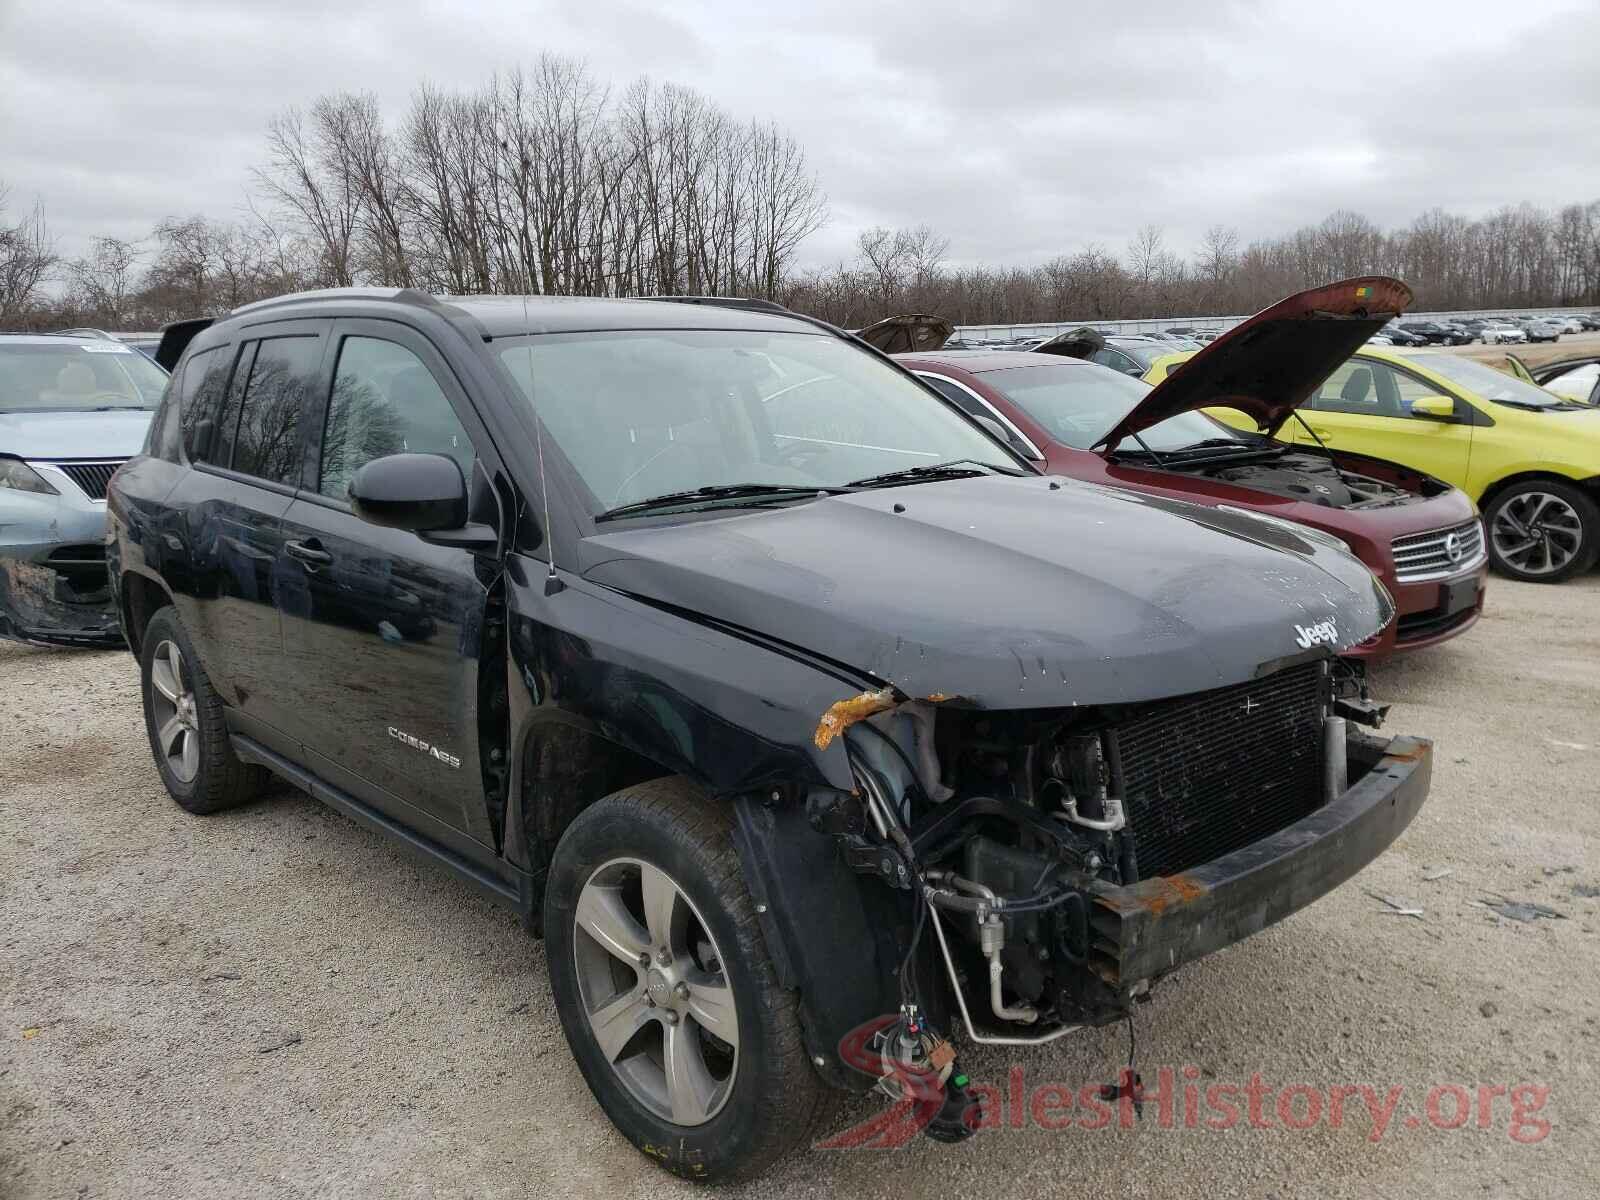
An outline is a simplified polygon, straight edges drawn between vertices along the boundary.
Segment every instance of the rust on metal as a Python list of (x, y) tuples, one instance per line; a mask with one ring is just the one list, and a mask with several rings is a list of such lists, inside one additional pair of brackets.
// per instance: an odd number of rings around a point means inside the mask
[(815, 732), (813, 740), (818, 750), (826, 750), (833, 740), (852, 724), (893, 707), (898, 703), (894, 688), (887, 686), (881, 690), (865, 692), (834, 703), (822, 716)]
[(1206, 885), (1186, 873), (1145, 880), (1129, 888), (1119, 889), (1115, 894), (1098, 896), (1099, 901), (1122, 915), (1143, 911), (1159, 917), (1169, 909), (1183, 906), (1207, 895), (1210, 889)]
[[(852, 724), (893, 708), (904, 701), (892, 684), (882, 689), (863, 693), (834, 703), (821, 718), (813, 738), (815, 746), (820, 750), (826, 750), (833, 740)], [(931, 703), (940, 703), (953, 698), (948, 693), (934, 692), (920, 698)]]

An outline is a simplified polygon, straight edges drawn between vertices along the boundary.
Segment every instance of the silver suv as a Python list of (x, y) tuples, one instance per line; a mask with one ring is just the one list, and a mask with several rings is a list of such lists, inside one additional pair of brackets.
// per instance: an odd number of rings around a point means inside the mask
[(0, 635), (27, 641), (73, 645), (120, 644), (122, 639), (107, 583), (103, 545), (107, 486), (114, 470), (143, 447), (152, 413), (165, 390), (168, 374), (143, 355), (107, 335), (0, 334)]

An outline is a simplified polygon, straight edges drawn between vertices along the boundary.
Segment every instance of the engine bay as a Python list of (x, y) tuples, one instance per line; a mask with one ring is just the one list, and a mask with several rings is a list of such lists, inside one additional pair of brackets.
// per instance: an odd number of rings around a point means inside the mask
[(1381, 508), (1408, 503), (1423, 497), (1377, 478), (1339, 467), (1327, 456), (1309, 453), (1287, 452), (1263, 461), (1231, 464), (1213, 459), (1193, 465), (1168, 461), (1165, 465), (1168, 469), (1199, 475), (1290, 499), (1332, 508), (1347, 509)]

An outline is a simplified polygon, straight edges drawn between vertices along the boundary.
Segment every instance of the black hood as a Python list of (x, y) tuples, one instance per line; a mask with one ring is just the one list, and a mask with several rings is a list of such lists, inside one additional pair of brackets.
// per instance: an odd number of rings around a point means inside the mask
[(980, 707), (1011, 708), (1142, 701), (1244, 681), (1291, 657), (1347, 648), (1376, 634), (1392, 615), (1392, 603), (1365, 567), (1333, 544), (1251, 515), (1046, 478), (980, 477), (833, 497), (786, 508), (612, 532), (587, 539), (589, 580), (765, 635), (896, 685), (905, 695), (958, 697)]

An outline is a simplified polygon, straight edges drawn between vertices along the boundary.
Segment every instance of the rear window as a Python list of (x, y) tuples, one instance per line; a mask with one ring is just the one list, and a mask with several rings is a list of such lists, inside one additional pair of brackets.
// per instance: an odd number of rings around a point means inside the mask
[(167, 372), (120, 342), (62, 340), (58, 345), (0, 341), (0, 412), (106, 411), (119, 409), (154, 410), (167, 386)]

